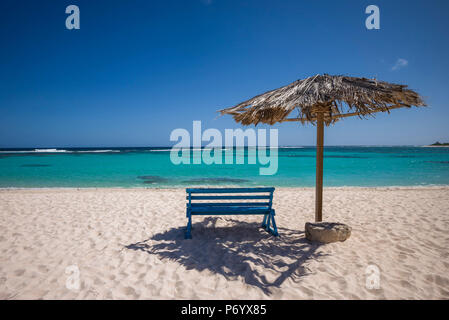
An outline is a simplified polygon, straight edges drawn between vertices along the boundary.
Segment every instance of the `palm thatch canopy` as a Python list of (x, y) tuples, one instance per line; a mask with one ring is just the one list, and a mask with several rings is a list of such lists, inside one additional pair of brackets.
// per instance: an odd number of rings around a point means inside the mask
[[(415, 91), (408, 89), (406, 85), (394, 84), (373, 79), (343, 76), (318, 75), (297, 81), (277, 89), (269, 91), (226, 109), (220, 110), (221, 115), (228, 114), (233, 116), (236, 121), (244, 125), (263, 123), (272, 124), (285, 121), (316, 122), (318, 113), (323, 114), (324, 122), (327, 126), (343, 117), (354, 116), (364, 117), (380, 111), (385, 112), (395, 108), (417, 106), (425, 106), (424, 101)], [(287, 118), (295, 109), (299, 112), (296, 118)]]

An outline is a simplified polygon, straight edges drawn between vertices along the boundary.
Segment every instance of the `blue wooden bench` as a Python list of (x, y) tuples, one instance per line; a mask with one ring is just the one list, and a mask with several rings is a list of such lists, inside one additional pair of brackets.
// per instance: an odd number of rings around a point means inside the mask
[[(278, 232), (274, 217), (276, 212), (272, 207), (272, 201), (275, 188), (271, 187), (267, 188), (186, 188), (187, 212), (188, 221), (185, 234), (185, 239), (191, 239), (192, 219), (192, 215), (263, 215), (262, 227), (275, 236), (278, 236)], [(221, 200), (227, 200), (223, 203)]]

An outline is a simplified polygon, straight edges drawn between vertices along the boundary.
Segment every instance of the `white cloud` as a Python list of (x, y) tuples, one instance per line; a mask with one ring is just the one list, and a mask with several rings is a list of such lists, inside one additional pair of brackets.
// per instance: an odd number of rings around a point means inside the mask
[(406, 59), (400, 58), (396, 61), (396, 62), (394, 66), (393, 65), (392, 70), (397, 70), (407, 66), (408, 65), (408, 61)]

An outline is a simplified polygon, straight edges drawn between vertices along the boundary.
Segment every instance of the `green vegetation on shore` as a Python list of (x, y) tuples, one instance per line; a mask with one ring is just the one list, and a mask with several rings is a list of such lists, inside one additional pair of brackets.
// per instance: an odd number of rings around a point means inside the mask
[(434, 143), (429, 146), (449, 146), (449, 143), (441, 143), (437, 141), (437, 142)]

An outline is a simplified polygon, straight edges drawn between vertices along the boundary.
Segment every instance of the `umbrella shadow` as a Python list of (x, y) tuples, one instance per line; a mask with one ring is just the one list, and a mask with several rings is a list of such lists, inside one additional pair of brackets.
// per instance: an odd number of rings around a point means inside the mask
[(296, 282), (307, 274), (305, 263), (311, 259), (315, 259), (324, 255), (317, 251), (320, 245), (306, 240), (302, 231), (279, 228), (280, 237), (274, 237), (261, 228), (259, 223), (250, 223), (226, 218), (227, 225), (232, 222), (232, 226), (223, 227), (215, 226), (220, 218), (214, 217), (208, 217), (201, 222), (195, 223), (192, 229), (193, 239), (184, 240), (184, 227), (173, 228), (153, 236), (149, 239), (125, 246), (126, 249), (142, 251), (147, 253), (156, 255), (162, 260), (169, 260), (178, 262), (188, 270), (195, 270), (199, 271), (208, 270), (214, 273), (223, 275), (227, 280), (234, 280), (241, 277), (245, 283), (259, 288), (267, 295), (271, 294), (273, 288), (277, 288), (289, 278)]

